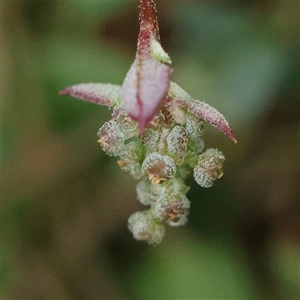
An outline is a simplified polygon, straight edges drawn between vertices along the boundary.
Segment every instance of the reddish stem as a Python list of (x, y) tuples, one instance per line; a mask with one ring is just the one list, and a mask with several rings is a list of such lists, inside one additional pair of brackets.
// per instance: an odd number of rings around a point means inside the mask
[(146, 58), (150, 56), (150, 37), (154, 38), (158, 41), (160, 40), (159, 33), (158, 23), (157, 18), (156, 4), (155, 4), (154, 0), (139, 0), (139, 14), (140, 30), (138, 38), (137, 53), (141, 58)]
[(154, 38), (158, 40), (159, 42), (159, 32), (157, 16), (156, 4), (155, 4), (154, 0), (139, 0), (139, 13), (140, 29), (147, 30), (151, 32), (154, 36)]

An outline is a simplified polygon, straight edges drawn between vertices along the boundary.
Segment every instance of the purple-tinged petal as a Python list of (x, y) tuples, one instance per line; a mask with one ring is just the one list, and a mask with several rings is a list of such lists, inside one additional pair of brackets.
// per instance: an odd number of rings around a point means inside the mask
[[(138, 40), (136, 58), (127, 74), (122, 87), (122, 99), (125, 112), (131, 117), (138, 122), (141, 133), (154, 116), (165, 97), (169, 88), (170, 82), (169, 76), (173, 70), (159, 61), (160, 59), (168, 61), (168, 56), (164, 53), (163, 49), (153, 42), (154, 40), (159, 44), (159, 33), (155, 3), (153, 0), (139, 0), (139, 12), (140, 30)], [(153, 49), (151, 51), (151, 40)], [(152, 58), (152, 52), (155, 54)]]
[(140, 61), (137, 57), (127, 74), (122, 87), (122, 94), (123, 106), (128, 115), (139, 123), (140, 132), (142, 132), (155, 115), (168, 91), (170, 83), (169, 77), (172, 71), (171, 68), (153, 59), (147, 59)]
[(212, 125), (220, 130), (226, 135), (235, 143), (237, 143), (237, 140), (236, 140), (228, 123), (224, 116), (217, 110), (208, 104), (204, 102), (198, 100), (190, 99), (186, 100), (178, 99), (174, 99), (176, 106), (176, 104), (186, 109), (191, 113), (199, 118), (203, 119), (203, 120), (208, 122)]
[(111, 108), (121, 102), (121, 86), (112, 84), (87, 83), (88, 84), (80, 84), (68, 87), (61, 91), (59, 95), (68, 95), (82, 100), (100, 105), (103, 105)]

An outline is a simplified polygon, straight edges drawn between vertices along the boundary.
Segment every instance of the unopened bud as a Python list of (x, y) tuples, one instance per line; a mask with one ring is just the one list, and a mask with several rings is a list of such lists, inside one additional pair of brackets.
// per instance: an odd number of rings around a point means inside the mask
[(219, 151), (216, 149), (207, 149), (203, 154), (199, 155), (198, 160), (198, 162), (194, 169), (194, 177), (196, 181), (200, 186), (205, 187), (211, 187), (216, 179), (221, 178), (223, 174), (223, 170), (222, 169), (225, 158), (223, 154)]
[(221, 169), (225, 160), (225, 157), (222, 152), (217, 149), (209, 148), (211, 149), (208, 149), (198, 157), (198, 165), (203, 167), (203, 168), (212, 170), (215, 169)]
[(203, 135), (204, 131), (204, 121), (201, 119), (192, 114), (187, 114), (186, 125), (186, 132), (189, 137), (193, 138), (198, 137)]
[(129, 143), (124, 145), (122, 152), (120, 155), (120, 160), (117, 162), (122, 171), (132, 176), (133, 178), (138, 179), (142, 177), (143, 173), (141, 169), (141, 165), (143, 153), (143, 149), (141, 143), (138, 141), (133, 141)]
[(216, 178), (215, 177), (210, 175), (205, 169), (198, 166), (197, 165), (194, 169), (194, 177), (196, 182), (202, 187), (208, 188), (212, 186)]
[(190, 138), (189, 139), (188, 146), (188, 150), (186, 155), (185, 158), (185, 162), (187, 162), (192, 168), (197, 165), (198, 161), (198, 156), (203, 150), (204, 146), (204, 142), (200, 136), (196, 136), (198, 137)]
[(111, 156), (115, 156), (119, 155), (123, 148), (124, 144), (124, 134), (122, 133), (116, 120), (111, 120), (107, 122), (99, 129), (99, 130), (97, 134), (100, 138), (98, 142), (103, 150), (104, 151), (109, 155)]
[(147, 156), (142, 165), (142, 171), (143, 171), (148, 174), (150, 180), (154, 183), (158, 183), (162, 181), (164, 181), (171, 178), (175, 175), (176, 169), (175, 163), (174, 163), (173, 159), (168, 156), (159, 154), (160, 153), (155, 152)]
[(159, 129), (150, 128), (146, 130), (142, 137), (142, 141), (145, 147), (152, 150), (157, 150), (159, 147), (159, 143), (160, 135), (161, 133)]
[(175, 194), (166, 196), (161, 198), (155, 203), (154, 208), (154, 215), (161, 220), (165, 221), (166, 220), (171, 220), (180, 218), (183, 215), (187, 215), (190, 206), (190, 202), (184, 195), (179, 193), (180, 194)]
[(204, 142), (201, 137), (197, 136), (198, 137), (191, 138), (189, 139), (188, 148), (191, 152), (193, 152), (197, 154), (200, 154), (203, 150), (204, 146)]
[(170, 110), (172, 116), (175, 122), (182, 125), (186, 123), (186, 112), (181, 108), (177, 105), (171, 105)]
[(188, 139), (184, 127), (177, 125), (170, 132), (167, 137), (167, 140), (168, 152), (173, 155), (178, 155), (183, 154), (186, 152)]
[(142, 211), (132, 214), (128, 220), (128, 226), (129, 230), (133, 233), (134, 238), (138, 240), (142, 240), (147, 242), (150, 244), (157, 244), (161, 242), (165, 234), (165, 230), (164, 226), (161, 222), (154, 218), (150, 211)]
[(136, 187), (137, 195), (137, 197), (141, 204), (146, 205), (146, 206), (149, 205), (153, 204), (157, 197), (155, 196), (157, 195), (153, 195), (153, 191), (152, 193), (151, 188), (152, 183), (147, 179), (138, 183)]
[(139, 132), (138, 123), (130, 117), (124, 112), (119, 115), (118, 120), (120, 128), (122, 131), (126, 140), (134, 136), (138, 136)]

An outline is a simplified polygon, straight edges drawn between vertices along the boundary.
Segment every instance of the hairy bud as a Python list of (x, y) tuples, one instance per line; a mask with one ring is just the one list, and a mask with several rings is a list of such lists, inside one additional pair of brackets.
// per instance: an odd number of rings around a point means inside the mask
[(137, 184), (136, 189), (137, 193), (137, 197), (141, 204), (146, 205), (146, 206), (149, 205), (153, 204), (157, 198), (157, 197), (153, 192), (151, 188), (152, 183), (147, 179), (145, 179)]
[(142, 137), (142, 139), (144, 146), (148, 148), (150, 150), (156, 150), (159, 148), (159, 144), (160, 134), (161, 133), (159, 129), (148, 128), (144, 133)]
[(140, 142), (138, 141), (133, 141), (129, 143), (124, 145), (122, 152), (120, 155), (120, 160), (117, 162), (122, 171), (132, 176), (136, 179), (142, 178), (143, 174), (143, 173), (141, 169), (141, 165), (143, 154), (143, 149)]
[(176, 167), (174, 162), (173, 159), (166, 155), (162, 155), (156, 152), (155, 152), (147, 156), (142, 165), (142, 170), (146, 173), (148, 174), (150, 180), (154, 183), (158, 183), (162, 181), (164, 181), (173, 177), (176, 171)]
[(186, 123), (186, 132), (188, 136), (192, 138), (196, 138), (203, 135), (204, 131), (204, 121), (201, 119), (197, 117), (192, 114), (187, 114)]
[(120, 128), (124, 135), (124, 138), (127, 139), (131, 138), (138, 135), (139, 133), (138, 123), (134, 120), (128, 116), (123, 112), (118, 117), (118, 121)]
[(99, 130), (97, 134), (100, 138), (98, 142), (103, 150), (104, 151), (109, 155), (111, 156), (115, 156), (119, 155), (122, 150), (124, 146), (124, 135), (120, 130), (118, 122), (115, 120), (111, 120), (107, 122), (99, 129)]
[(188, 140), (184, 127), (177, 125), (170, 132), (167, 137), (167, 143), (168, 151), (170, 154), (177, 155), (183, 154), (186, 152)]
[(165, 234), (165, 230), (164, 226), (161, 222), (154, 218), (150, 211), (144, 211), (140, 212), (137, 212), (130, 216), (128, 220), (128, 227), (129, 229), (137, 240), (142, 240), (147, 242), (150, 244), (157, 244), (161, 242)]
[(180, 218), (183, 215), (187, 215), (190, 206), (190, 202), (183, 194), (179, 193), (179, 194), (168, 195), (157, 200), (154, 206), (154, 215), (159, 219), (164, 221), (167, 220), (171, 220)]
[(216, 179), (221, 178), (223, 174), (223, 170), (222, 169), (225, 158), (223, 154), (219, 150), (215, 149), (208, 149), (202, 154), (198, 156), (198, 162), (194, 169), (194, 177), (196, 181), (200, 186), (205, 187), (211, 187)]

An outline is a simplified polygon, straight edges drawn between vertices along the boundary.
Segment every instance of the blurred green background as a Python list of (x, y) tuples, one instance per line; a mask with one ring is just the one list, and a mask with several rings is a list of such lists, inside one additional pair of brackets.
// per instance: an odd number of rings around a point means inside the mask
[(238, 140), (236, 146), (221, 133), (208, 125), (204, 139), (207, 147), (217, 147), (226, 155), (225, 176), (210, 189), (199, 188), (191, 177), (187, 183), (192, 187), (187, 196), (192, 201), (188, 224), (181, 228), (168, 228), (166, 237), (161, 245), (153, 247), (133, 239), (126, 226), (127, 218), (141, 207), (136, 199), (135, 190), (136, 181), (119, 170), (115, 159), (105, 155), (97, 143), (97, 130), (110, 116), (108, 109), (57, 94), (66, 86), (86, 82), (121, 83), (134, 58), (138, 28), (136, 1), (2, 1), (1, 71), (2, 99), (1, 149), (2, 153), (2, 286), (2, 299), (280, 299), (299, 299), (299, 39), (299, 1), (157, 1), (162, 44), (173, 60), (172, 79), (195, 98), (207, 101), (226, 116)]

